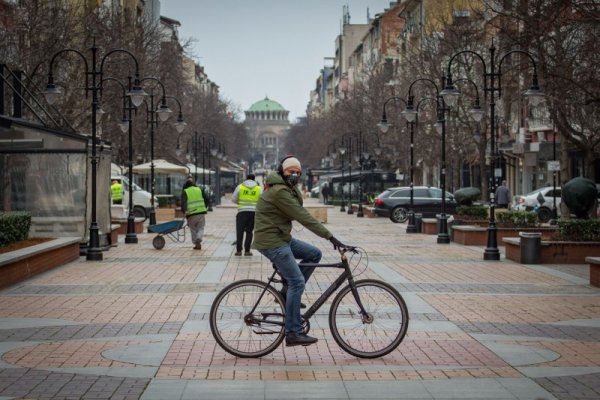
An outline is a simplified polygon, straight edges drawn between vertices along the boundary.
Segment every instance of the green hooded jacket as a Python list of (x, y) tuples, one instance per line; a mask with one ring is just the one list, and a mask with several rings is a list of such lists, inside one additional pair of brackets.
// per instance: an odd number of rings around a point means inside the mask
[(303, 208), (303, 200), (302, 195), (298, 189), (287, 186), (281, 176), (277, 173), (272, 173), (267, 177), (266, 182), (268, 189), (263, 192), (256, 206), (253, 248), (260, 250), (280, 247), (289, 243), (291, 239), (292, 221), (297, 221), (317, 235), (326, 239), (332, 238), (332, 234)]

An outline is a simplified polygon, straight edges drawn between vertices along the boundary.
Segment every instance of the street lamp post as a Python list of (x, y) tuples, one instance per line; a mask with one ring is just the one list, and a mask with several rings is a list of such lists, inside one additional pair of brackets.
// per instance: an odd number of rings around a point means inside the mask
[(367, 147), (363, 137), (362, 130), (359, 130), (358, 136), (356, 138), (356, 152), (355, 159), (359, 165), (359, 183), (358, 202), (357, 217), (361, 218), (365, 216), (364, 215), (362, 204), (362, 196), (363, 192), (362, 183), (362, 175), (363, 171), (364, 163), (369, 156), (367, 152)]
[(139, 242), (135, 230), (135, 220), (133, 200), (132, 167), (133, 167), (132, 158), (132, 136), (133, 132), (132, 125), (132, 112), (135, 108), (132, 103), (131, 97), (126, 95), (127, 91), (132, 89), (132, 80), (130, 75), (128, 78), (128, 88), (120, 81), (118, 79), (110, 77), (102, 79), (102, 82), (109, 81), (114, 81), (122, 88), (123, 94), (122, 120), (117, 123), (122, 133), (128, 133), (128, 178), (129, 182), (128, 197), (128, 205), (127, 232), (125, 238), (125, 244), (134, 244)]
[(342, 135), (341, 142), (342, 142), (341, 146), (339, 150), (342, 157), (346, 152), (348, 155), (348, 167), (349, 171), (348, 174), (349, 188), (348, 192), (349, 196), (348, 201), (348, 206), (347, 215), (353, 215), (352, 200), (352, 140), (352, 135), (349, 133), (345, 133), (347, 134)]
[(446, 129), (445, 128), (445, 112), (449, 109), (440, 94), (437, 84), (432, 80), (428, 78), (418, 78), (410, 84), (408, 92), (408, 99), (406, 107), (402, 114), (408, 122), (412, 122), (416, 120), (418, 114), (418, 110), (415, 106), (414, 101), (414, 96), (412, 90), (414, 85), (419, 82), (424, 82), (428, 83), (435, 89), (436, 109), (437, 116), (436, 129), (441, 136), (441, 166), (440, 170), (441, 202), (441, 210), (437, 241), (438, 244), (448, 244), (450, 240), (447, 229), (446, 201), (445, 178), (446, 173), (445, 142)]
[[(409, 121), (407, 119), (407, 126), (410, 125), (410, 169), (409, 173), (410, 181), (410, 196), (408, 216), (408, 222), (406, 230), (406, 233), (417, 233), (417, 230), (414, 211), (414, 128), (417, 120)], [(392, 96), (384, 101), (382, 118), (378, 126), (383, 135), (388, 132), (390, 126), (387, 120), (386, 109), (387, 104), (392, 100), (396, 101), (397, 100), (403, 102), (406, 108), (407, 103), (404, 99), (397, 96)], [(417, 113), (420, 104), (425, 100), (432, 99), (430, 98), (424, 98), (417, 105)]]
[(553, 175), (553, 200), (552, 219), (551, 224), (557, 224), (557, 219), (556, 192), (557, 179), (556, 150), (556, 132), (553, 128), (552, 136), (553, 134), (553, 159), (554, 163), (552, 171)]
[[(493, 43), (490, 48), (489, 70), (483, 57), (477, 52), (470, 50), (459, 51), (453, 55), (448, 62), (447, 69), (446, 85), (441, 94), (448, 105), (451, 107), (456, 104), (460, 92), (454, 86), (451, 69), (452, 63), (460, 54), (470, 54), (475, 56), (481, 62), (483, 69), (483, 75), (484, 93), (489, 93), (490, 97), (489, 107), (490, 111), (489, 117), (492, 135), (491, 142), (491, 148), (494, 148), (494, 135), (496, 119), (496, 111), (495, 94), (501, 95), (501, 88), (502, 64), (507, 57), (515, 53), (517, 53), (527, 56), (533, 65), (532, 86), (526, 91), (525, 95), (529, 98), (530, 104), (534, 106), (543, 100), (543, 94), (539, 88), (536, 64), (531, 54), (523, 50), (511, 50), (500, 56), (497, 64), (498, 68), (496, 72), (496, 58), (495, 53), (496, 49)], [(484, 252), (484, 260), (500, 260), (500, 255), (497, 245), (497, 230), (495, 222), (495, 194), (492, 187), (489, 188), (490, 208), (490, 214), (487, 232), (487, 246)], [(493, 163), (491, 163), (491, 168), (493, 168)]]
[(151, 174), (150, 178), (151, 196), (151, 207), (150, 212), (149, 225), (156, 225), (155, 194), (155, 176), (154, 153), (154, 136), (155, 128), (158, 124), (158, 120), (164, 122), (169, 118), (171, 111), (168, 107), (166, 101), (166, 97), (164, 84), (157, 78), (153, 77), (146, 77), (141, 80), (141, 82), (148, 81), (153, 81), (157, 83), (161, 86), (162, 90), (161, 103), (155, 111), (154, 98), (154, 93), (152, 89), (150, 92), (150, 104), (146, 103), (147, 108), (146, 119), (147, 124), (150, 128), (150, 166)]
[[(195, 168), (194, 175), (194, 183), (196, 184), (198, 179), (197, 175), (198, 163), (198, 148), (200, 140), (199, 134), (196, 130), (193, 135), (189, 133), (185, 133), (186, 135), (190, 137), (191, 143), (192, 152), (194, 157), (194, 164)], [(183, 151), (180, 144), (180, 138), (185, 134), (181, 133), (177, 136), (176, 151), (177, 156), (181, 155)], [(189, 153), (190, 146), (186, 145), (186, 154), (189, 161), (190, 158), (190, 151)]]
[[(99, 230), (97, 219), (97, 150), (96, 146), (97, 138), (97, 126), (98, 94), (102, 87), (101, 83), (104, 67), (104, 63), (109, 56), (116, 53), (122, 53), (127, 55), (134, 61), (135, 67), (135, 79), (133, 88), (128, 93), (134, 106), (139, 106), (146, 95), (140, 86), (138, 61), (131, 52), (123, 49), (115, 49), (108, 52), (100, 61), (100, 66), (98, 66), (98, 49), (95, 44), (95, 39), (91, 48), (91, 66), (86, 57), (81, 51), (69, 48), (61, 50), (54, 54), (50, 62), (48, 73), (48, 80), (46, 88), (43, 93), (48, 103), (53, 104), (60, 92), (54, 83), (53, 70), (54, 63), (58, 56), (64, 53), (72, 52), (80, 56), (85, 66), (85, 90), (92, 92), (91, 111), (92, 147), (91, 166), (91, 184), (92, 188), (91, 209), (91, 220), (89, 230), (89, 240), (86, 255), (86, 259), (92, 261), (99, 261), (103, 259), (102, 250), (100, 249)], [(91, 76), (91, 85), (89, 82), (88, 76)]]
[(344, 190), (344, 186), (345, 182), (344, 175), (345, 170), (344, 169), (344, 161), (346, 149), (343, 145), (343, 142), (342, 144), (338, 149), (339, 154), (340, 152), (341, 169), (342, 173), (341, 182), (341, 201), (340, 212), (345, 212), (345, 205)]
[[(212, 172), (211, 163), (211, 158), (217, 156), (218, 152), (216, 145), (216, 141), (214, 135), (210, 134), (210, 139), (207, 144), (207, 146), (204, 151), (205, 151), (208, 159), (208, 186), (210, 191), (214, 193), (212, 190), (211, 176)], [(212, 204), (212, 198), (208, 206), (207, 211), (213, 211)], [(211, 145), (213, 147), (207, 147)], [(205, 168), (204, 166), (203, 164), (203, 168)]]

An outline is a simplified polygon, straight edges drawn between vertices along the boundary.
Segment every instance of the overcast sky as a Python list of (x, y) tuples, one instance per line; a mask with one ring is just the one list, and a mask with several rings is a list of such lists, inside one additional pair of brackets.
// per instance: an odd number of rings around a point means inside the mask
[(324, 57), (333, 57), (335, 50), (335, 39), (340, 32), (344, 4), (349, 6), (351, 23), (364, 24), (367, 20), (367, 8), (371, 17), (389, 7), (390, 0), (161, 0), (161, 15), (177, 20), (181, 23), (179, 34), (181, 39), (195, 38), (194, 53), (210, 79), (220, 86), (221, 97), (235, 103), (243, 111), (266, 96), (278, 102), (290, 112), (290, 121), (294, 122), (297, 117), (304, 116), (310, 93), (315, 87), (318, 76), (325, 62)]

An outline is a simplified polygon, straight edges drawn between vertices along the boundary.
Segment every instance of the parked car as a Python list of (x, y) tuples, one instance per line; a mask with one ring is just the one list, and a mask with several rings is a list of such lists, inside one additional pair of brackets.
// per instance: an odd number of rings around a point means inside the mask
[[(399, 223), (405, 222), (408, 218), (410, 202), (410, 187), (393, 187), (386, 190), (376, 197), (374, 203), (374, 212), (380, 216), (389, 217), (392, 222)], [(442, 192), (439, 188), (423, 186), (417, 186), (413, 188), (413, 212), (422, 214), (425, 217), (434, 217), (441, 212)], [(446, 213), (451, 214), (455, 212), (456, 204), (453, 194), (446, 192)]]
[[(513, 207), (514, 210), (523, 211), (535, 211), (537, 214), (540, 222), (547, 222), (551, 220), (552, 216), (552, 210), (554, 206), (554, 197), (556, 197), (556, 202), (557, 216), (561, 215), (560, 207), (561, 201), (561, 188), (556, 186), (556, 192), (554, 192), (554, 187), (550, 186), (537, 189), (523, 196), (518, 196), (518, 201)], [(598, 206), (597, 215), (600, 216), (600, 184), (597, 184), (598, 194)]]
[(556, 192), (554, 191), (554, 187), (550, 186), (537, 189), (523, 196), (518, 196), (517, 201), (513, 207), (514, 210), (523, 211), (535, 211), (537, 214), (540, 222), (548, 222), (552, 217), (552, 210), (554, 206), (554, 199), (556, 196), (556, 202), (557, 216), (560, 216), (561, 191), (561, 187), (556, 187)]

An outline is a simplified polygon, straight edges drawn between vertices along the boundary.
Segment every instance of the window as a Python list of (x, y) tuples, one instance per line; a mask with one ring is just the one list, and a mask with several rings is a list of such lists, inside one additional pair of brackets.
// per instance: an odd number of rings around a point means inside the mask
[(410, 197), (410, 190), (405, 189), (401, 189), (394, 192), (390, 195), (390, 197), (397, 198), (406, 197)]
[(414, 189), (414, 197), (427, 198), (429, 198), (430, 197), (428, 189)]

